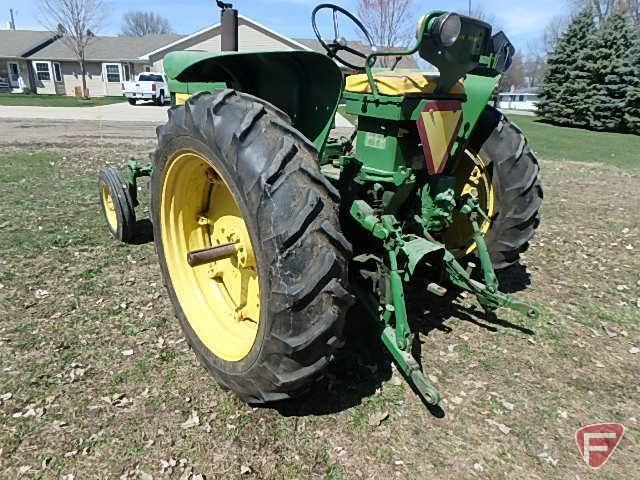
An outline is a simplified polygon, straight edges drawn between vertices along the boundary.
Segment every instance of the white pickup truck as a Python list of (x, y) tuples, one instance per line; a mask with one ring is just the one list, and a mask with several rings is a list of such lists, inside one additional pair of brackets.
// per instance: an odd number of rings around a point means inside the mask
[(143, 72), (138, 75), (135, 81), (131, 81), (122, 83), (122, 93), (128, 100), (131, 105), (135, 105), (138, 100), (152, 100), (158, 105), (163, 105), (170, 97), (169, 87), (166, 81), (165, 75), (161, 73), (149, 72)]

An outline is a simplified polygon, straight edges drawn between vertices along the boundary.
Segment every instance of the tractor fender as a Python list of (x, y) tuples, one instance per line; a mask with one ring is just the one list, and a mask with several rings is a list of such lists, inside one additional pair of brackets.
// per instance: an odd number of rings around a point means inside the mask
[(322, 149), (334, 122), (334, 118), (341, 95), (343, 79), (342, 73), (334, 61), (322, 54), (310, 51), (283, 51), (247, 53), (243, 52), (210, 52), (182, 51), (169, 53), (164, 60), (164, 67), (172, 93), (192, 95), (204, 91), (209, 91), (222, 86), (249, 94), (269, 102), (289, 115), (295, 128), (312, 142), (318, 150)]
[(501, 77), (499, 76), (491, 76), (467, 75), (464, 82), (467, 99), (462, 105), (464, 122), (463, 129), (465, 139), (470, 138), (478, 125), (478, 122), (482, 114), (487, 107), (497, 87)]

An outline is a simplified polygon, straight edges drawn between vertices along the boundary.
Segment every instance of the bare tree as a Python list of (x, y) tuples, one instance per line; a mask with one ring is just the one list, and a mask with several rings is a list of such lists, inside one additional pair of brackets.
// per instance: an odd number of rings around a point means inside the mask
[(621, 11), (628, 13), (629, 15), (634, 21), (636, 25), (640, 25), (640, 0), (568, 0), (576, 9), (581, 10), (589, 7), (593, 10), (595, 18), (600, 22), (602, 22), (614, 13)]
[(565, 31), (569, 23), (570, 17), (561, 15), (553, 18), (547, 25), (544, 30), (542, 38), (542, 45), (547, 56), (553, 53), (559, 40)]
[(172, 34), (173, 31), (168, 20), (150, 11), (129, 11), (123, 16), (122, 33), (123, 35), (140, 37), (150, 35)]
[(524, 76), (527, 86), (532, 87), (537, 87), (542, 82), (546, 68), (546, 61), (545, 57), (537, 52), (532, 51), (528, 51), (524, 58), (523, 67)]
[(512, 91), (526, 86), (525, 67), (522, 58), (523, 57), (519, 54), (514, 55), (512, 63), (510, 67), (505, 73), (502, 78), (499, 85), (499, 91)]
[(56, 31), (61, 35), (61, 41), (74, 52), (81, 69), (83, 97), (87, 98), (88, 94), (86, 83), (86, 50), (105, 18), (106, 6), (104, 0), (40, 0), (41, 23), (49, 30)]
[[(369, 32), (376, 47), (387, 48), (408, 46), (415, 37), (415, 30), (416, 20), (412, 14), (412, 0), (357, 0), (357, 16)], [(388, 66), (385, 62), (386, 58), (382, 57), (379, 61), (382, 66)]]

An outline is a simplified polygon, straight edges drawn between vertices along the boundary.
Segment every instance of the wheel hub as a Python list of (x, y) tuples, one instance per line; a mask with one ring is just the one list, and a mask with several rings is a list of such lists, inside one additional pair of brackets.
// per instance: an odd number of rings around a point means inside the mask
[[(480, 228), (482, 234), (486, 234), (491, 227), (493, 217), (495, 213), (495, 195), (490, 171), (482, 158), (473, 152), (467, 151), (463, 161), (458, 170), (455, 195), (457, 199), (466, 196), (472, 196), (478, 199), (480, 207), (486, 214), (489, 219), (482, 222)], [(453, 220), (453, 224), (447, 231), (443, 233), (442, 238), (447, 248), (459, 258), (473, 253), (476, 249), (476, 245), (473, 239), (473, 229), (467, 216), (455, 211)]]
[[(163, 247), (172, 284), (179, 303), (188, 322), (203, 343), (219, 357), (228, 361), (240, 361), (251, 351), (257, 335), (260, 317), (259, 277), (252, 242), (242, 214), (230, 188), (204, 155), (194, 151), (178, 152), (170, 161), (164, 180), (161, 203), (161, 226)], [(232, 244), (236, 247), (233, 252), (221, 259), (192, 268), (187, 261), (188, 253)]]

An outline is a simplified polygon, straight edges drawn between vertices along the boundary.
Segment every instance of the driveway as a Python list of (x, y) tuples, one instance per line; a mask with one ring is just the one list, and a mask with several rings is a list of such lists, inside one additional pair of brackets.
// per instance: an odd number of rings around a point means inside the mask
[(93, 107), (42, 107), (20, 106), (0, 106), (0, 118), (27, 119), (72, 120), (118, 122), (140, 122), (162, 124), (166, 122), (168, 106), (161, 107), (148, 103), (132, 106), (126, 102)]
[(502, 113), (508, 116), (509, 115), (516, 115), (531, 116), (535, 116), (536, 114), (535, 112), (531, 111), (519, 110), (499, 109)]
[[(166, 106), (159, 107), (151, 103), (145, 103), (133, 106), (126, 102), (93, 107), (41, 107), (19, 106), (0, 106), (0, 119), (23, 119), (70, 120), (112, 122), (141, 122), (159, 124), (164, 124), (167, 120), (167, 112), (170, 107)], [(354, 127), (345, 118), (338, 114), (336, 115), (336, 128), (350, 128)]]

